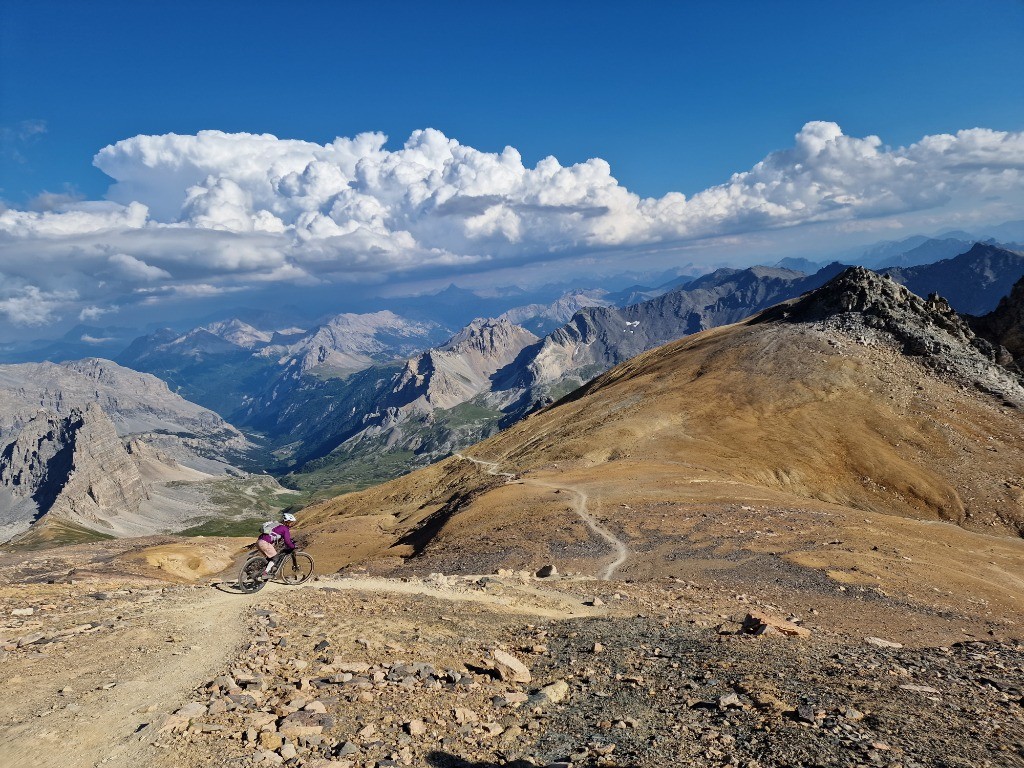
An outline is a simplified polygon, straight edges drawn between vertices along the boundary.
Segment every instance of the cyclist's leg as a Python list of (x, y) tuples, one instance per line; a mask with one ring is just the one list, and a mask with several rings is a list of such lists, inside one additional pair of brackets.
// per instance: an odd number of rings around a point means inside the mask
[(267, 558), (267, 564), (263, 572), (265, 576), (269, 574), (273, 571), (276, 563), (277, 551), (273, 544), (262, 539), (260, 539), (257, 544), (259, 549)]

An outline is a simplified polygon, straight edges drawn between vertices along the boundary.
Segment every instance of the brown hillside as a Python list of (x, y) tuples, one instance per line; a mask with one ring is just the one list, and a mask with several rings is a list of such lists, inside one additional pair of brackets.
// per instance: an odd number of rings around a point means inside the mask
[[(1024, 420), (1013, 401), (1020, 387), (970, 346), (954, 316), (884, 281), (901, 312), (919, 312), (917, 319), (850, 305), (845, 313), (830, 313), (804, 299), (745, 323), (705, 332), (641, 355), (609, 372), (567, 400), (474, 447), (468, 454), (520, 477), (511, 483), (458, 456), (364, 493), (343, 496), (308, 510), (304, 518), (318, 554), (333, 567), (369, 558), (412, 557), (406, 567), (483, 572), (498, 567), (533, 568), (552, 560), (558, 567), (598, 575), (616, 553), (578, 515), (580, 504), (627, 544), (630, 554), (616, 576), (638, 578), (668, 575), (698, 578), (712, 573), (741, 587), (752, 579), (832, 590), (841, 586), (886, 595), (935, 591), (953, 604), (981, 599), (1015, 612), (1024, 570)], [(940, 335), (922, 340), (910, 326), (917, 322)], [(906, 355), (909, 344), (933, 350), (927, 354)], [(998, 378), (1001, 394), (990, 393)]]

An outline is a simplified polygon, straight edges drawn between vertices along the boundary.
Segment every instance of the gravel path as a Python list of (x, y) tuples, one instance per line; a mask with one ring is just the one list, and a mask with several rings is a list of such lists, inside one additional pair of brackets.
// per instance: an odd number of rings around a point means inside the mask
[(223, 666), (234, 655), (243, 639), (245, 609), (255, 602), (255, 598), (211, 590), (186, 590), (162, 595), (158, 592), (119, 594), (101, 600), (85, 597), (85, 602), (96, 606), (90, 613), (102, 615), (117, 611), (110, 627), (70, 638), (65, 646), (58, 641), (39, 646), (38, 656), (7, 666), (17, 670), (9, 688), (18, 692), (0, 704), (0, 718), (6, 725), (0, 740), (5, 765), (11, 768), (70, 768), (74, 766), (134, 766), (147, 764), (151, 749), (134, 735), (146, 711), (172, 711), (186, 700), (197, 684)]
[[(610, 580), (618, 569), (630, 556), (630, 551), (627, 545), (613, 533), (599, 522), (590, 512), (588, 506), (589, 496), (577, 486), (557, 484), (530, 479), (522, 479), (523, 484), (557, 490), (564, 490), (572, 493), (576, 501), (573, 510), (583, 521), (591, 531), (603, 539), (615, 550), (616, 558), (601, 570), (600, 579), (606, 581)], [(511, 481), (517, 479), (516, 474), (498, 471), (499, 464), (475, 458), (459, 453), (453, 455), (484, 467), (488, 474), (504, 477)]]

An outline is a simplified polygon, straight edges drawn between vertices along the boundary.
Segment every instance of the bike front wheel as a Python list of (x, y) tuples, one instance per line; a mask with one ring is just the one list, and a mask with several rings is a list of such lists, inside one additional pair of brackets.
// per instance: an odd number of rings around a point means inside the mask
[(266, 584), (266, 580), (263, 576), (264, 569), (266, 568), (268, 561), (264, 556), (251, 556), (246, 561), (241, 568), (237, 582), (237, 586), (240, 591), (248, 593), (254, 593), (260, 591)]
[(281, 581), (288, 585), (299, 585), (308, 580), (313, 575), (314, 563), (313, 558), (305, 552), (298, 552), (285, 558), (277, 574)]

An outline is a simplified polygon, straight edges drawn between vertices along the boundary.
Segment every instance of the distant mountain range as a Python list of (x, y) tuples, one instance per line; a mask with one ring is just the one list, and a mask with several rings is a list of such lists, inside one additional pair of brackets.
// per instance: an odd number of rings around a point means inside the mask
[[(392, 311), (335, 314), (308, 328), (288, 324), (290, 318), (258, 313), (211, 322), (183, 333), (167, 329), (134, 340), (117, 359), (120, 364), (161, 377), (174, 392), (216, 412), (250, 433), (260, 446), (261, 466), (277, 474), (290, 473), (288, 482), (306, 490), (366, 486), (442, 457), (514, 423), (611, 368), (646, 351), (691, 334), (741, 321), (759, 311), (823, 286), (846, 268), (836, 262), (811, 273), (776, 267), (719, 270), (703, 276), (673, 275), (652, 289), (637, 285), (616, 294), (603, 289), (568, 291), (549, 303), (524, 304), (489, 319), (477, 319), (456, 333), (435, 320), (404, 316)], [(910, 264), (921, 254), (943, 253), (959, 241), (952, 237), (941, 240), (912, 239), (878, 249), (879, 257), (903, 263), (882, 272), (920, 295), (938, 292), (958, 311), (984, 317), (1024, 274), (1023, 254), (981, 242), (950, 258), (927, 264)], [(441, 294), (462, 300), (464, 292), (453, 286)], [(1003, 331), (1002, 336), (1013, 346), (1013, 331)], [(1002, 327), (1016, 321), (1003, 312)], [(791, 259), (788, 264), (804, 266), (814, 263)]]
[(1024, 276), (1024, 252), (1012, 251), (990, 244), (977, 243), (961, 254), (938, 262), (915, 266), (888, 268), (879, 271), (918, 294), (926, 297), (929, 293), (937, 293), (947, 299), (958, 312), (977, 315), (992, 311), (1011, 286)]

